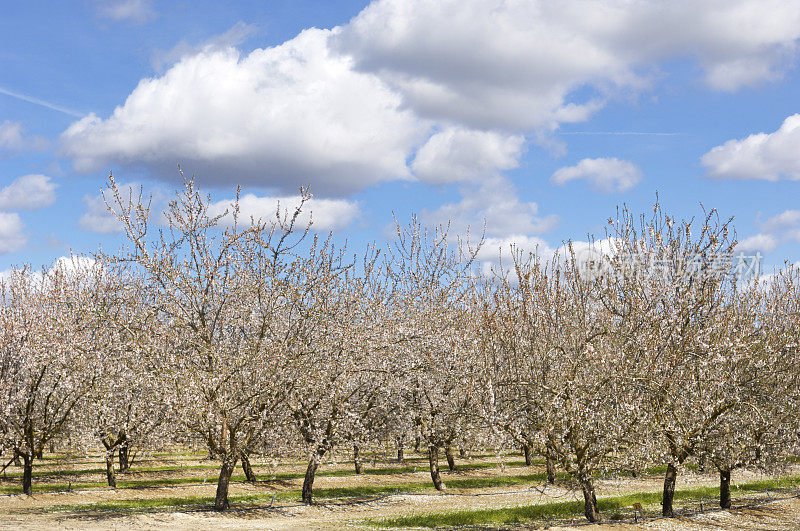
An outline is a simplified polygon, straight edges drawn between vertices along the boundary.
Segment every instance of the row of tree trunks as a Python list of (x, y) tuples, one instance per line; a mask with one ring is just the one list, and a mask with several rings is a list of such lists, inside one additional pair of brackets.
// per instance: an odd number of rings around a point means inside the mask
[[(667, 466), (662, 497), (662, 515), (668, 517), (674, 517), (674, 497), (677, 474), (677, 467), (670, 462)], [(720, 480), (720, 507), (726, 509), (731, 508), (730, 482), (731, 478), (731, 471), (726, 469), (719, 470)]]

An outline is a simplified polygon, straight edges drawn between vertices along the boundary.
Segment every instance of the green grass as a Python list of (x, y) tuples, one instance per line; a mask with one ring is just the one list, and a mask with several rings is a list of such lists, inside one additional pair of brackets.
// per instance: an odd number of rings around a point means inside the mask
[[(63, 491), (69, 488), (75, 489), (108, 488), (105, 480), (93, 482), (49, 483), (41, 484), (36, 482), (36, 477), (57, 477), (76, 476), (93, 473), (105, 474), (105, 468), (65, 471), (45, 471), (34, 474), (33, 492), (50, 492)], [(165, 486), (175, 486), (216, 481), (216, 474), (209, 476), (195, 476), (191, 477), (130, 480), (124, 479), (125, 475), (118, 476), (117, 484), (118, 488), (143, 488)], [(479, 488), (483, 486), (495, 486), (514, 485), (527, 482), (515, 478), (528, 478), (533, 476), (510, 476), (506, 478), (480, 478), (464, 480), (455, 479), (454, 488)], [(418, 472), (427, 472), (427, 467), (403, 466), (402, 467), (364, 468), (363, 475), (385, 475)], [(176, 471), (202, 469), (219, 470), (219, 465), (200, 465), (180, 468), (172, 467), (158, 467), (138, 468), (131, 471), (130, 475), (151, 472)], [(288, 473), (256, 474), (263, 481), (282, 481), (303, 478), (305, 473)], [(317, 477), (342, 477), (355, 476), (354, 470), (338, 470), (324, 471), (318, 472)], [(470, 463), (459, 467), (459, 470), (473, 470), (498, 468), (497, 463)], [(0, 493), (13, 494), (23, 492), (20, 485), (0, 487)], [(244, 475), (232, 476), (231, 481), (240, 482), (245, 480)], [(7, 477), (16, 479), (21, 478), (21, 473), (9, 473)], [(524, 462), (509, 462), (507, 466), (523, 466)], [(465, 483), (460, 487), (455, 485)], [(471, 487), (468, 483), (475, 483)]]
[[(435, 513), (380, 519), (371, 519), (366, 522), (369, 526), (382, 527), (422, 527), (427, 528), (447, 526), (486, 525), (499, 525), (522, 524), (560, 519), (583, 518), (583, 501), (572, 501), (496, 509), (467, 510), (442, 513)], [(650, 507), (661, 503), (661, 491), (655, 491), (608, 497), (598, 499), (598, 508), (601, 513), (611, 513), (629, 510), (635, 502)], [(800, 483), (800, 475), (775, 479), (755, 481), (731, 486), (731, 493), (760, 492), (766, 490), (776, 490), (797, 487)], [(675, 490), (675, 501), (698, 500), (704, 498), (719, 498), (719, 487), (699, 487), (691, 489)]]
[[(386, 493), (407, 492), (416, 492), (433, 489), (430, 481), (423, 482), (405, 483), (381, 486), (367, 486), (345, 487), (333, 489), (318, 489), (314, 492), (323, 497), (355, 497), (381, 495)], [(447, 480), (448, 487), (455, 489), (465, 489), (510, 486), (544, 481), (545, 474), (527, 474), (529, 475), (509, 476), (490, 478), (456, 478)], [(205, 479), (207, 483), (212, 484), (216, 482), (216, 477), (192, 477), (188, 478), (168, 478), (145, 480), (117, 481), (118, 488), (148, 488), (164, 486), (172, 486), (201, 483)], [(33, 492), (53, 492), (67, 490), (70, 486), (74, 490), (97, 488), (109, 488), (103, 483), (55, 483), (34, 485)], [(21, 486), (15, 485), (0, 488), (0, 493), (13, 494), (22, 493)], [(272, 475), (275, 481), (303, 478), (302, 474), (287, 474)], [(245, 477), (240, 475), (233, 475), (230, 482), (245, 482)], [(319, 473), (318, 476), (340, 476), (339, 470), (328, 473)]]
[[(582, 518), (583, 504), (578, 501), (573, 501), (508, 508), (460, 511), (368, 520), (367, 524), (374, 527), (426, 527), (476, 525), (520, 524), (559, 519)], [(43, 509), (26, 510), (21, 512), (132, 512), (182, 508), (205, 508), (213, 503), (213, 496), (185, 496), (148, 499), (117, 500), (87, 504), (56, 505)], [(430, 484), (415, 483), (404, 485), (365, 486), (319, 489), (315, 489), (315, 498), (319, 500), (336, 499), (363, 499), (388, 494), (432, 491)], [(602, 498), (598, 500), (599, 511), (608, 514), (629, 510), (633, 503), (640, 503), (644, 506), (654, 506), (661, 502), (661, 491), (654, 491)], [(731, 486), (732, 494), (792, 488), (800, 486), (800, 475), (775, 479), (755, 481)], [(542, 480), (541, 474), (508, 478), (484, 478), (493, 482), (472, 479), (452, 480), (448, 483), (451, 489), (468, 488), (517, 484)], [(230, 496), (230, 502), (235, 505), (251, 505), (274, 498), (281, 501), (299, 501), (300, 493), (297, 489), (286, 491)], [(697, 500), (702, 498), (719, 497), (718, 487), (697, 487), (699, 488), (676, 490), (675, 501)]]

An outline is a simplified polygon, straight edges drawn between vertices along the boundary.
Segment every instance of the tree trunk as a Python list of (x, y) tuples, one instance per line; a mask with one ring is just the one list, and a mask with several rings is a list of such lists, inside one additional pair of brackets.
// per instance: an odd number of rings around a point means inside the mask
[(309, 505), (313, 504), (313, 485), (317, 469), (321, 460), (325, 453), (325, 449), (319, 448), (312, 456), (310, 460), (306, 471), (302, 488), (302, 500), (304, 504)]
[(555, 484), (556, 478), (555, 461), (552, 452), (548, 449), (546, 452), (546, 468), (547, 482), (550, 484)]
[(673, 504), (677, 473), (677, 469), (674, 464), (669, 463), (667, 467), (664, 483), (662, 501), (662, 515), (666, 517), (673, 517), (674, 515)]
[(115, 488), (117, 487), (114, 467), (113, 463), (114, 453), (114, 448), (106, 450), (106, 466), (107, 482), (109, 487)]
[(240, 456), (243, 471), (246, 477), (247, 481), (252, 482), (257, 482), (256, 474), (255, 476), (247, 453), (243, 451)]
[(362, 474), (362, 463), (360, 457), (360, 450), (359, 446), (354, 444), (353, 447), (353, 459), (355, 471), (356, 474)]
[(453, 454), (452, 449), (449, 445), (445, 449), (446, 458), (448, 465), (449, 470), (451, 471), (455, 471), (456, 467)]
[(439, 457), (439, 451), (438, 447), (434, 445), (429, 445), (429, 462), (431, 475), (434, 486), (436, 490), (441, 491), (447, 489), (441, 478), (438, 461)]
[(459, 448), (459, 455), (462, 459), (466, 459), (467, 457), (467, 452), (466, 450), (463, 446)]
[(22, 462), (20, 458), (20, 454), (16, 452), (15, 451), (14, 458), (14, 465), (17, 467), (23, 467)]
[(705, 454), (701, 454), (698, 459), (698, 470), (701, 474), (706, 472), (706, 456)]
[(398, 437), (397, 440), (397, 459), (398, 463), (402, 463), (404, 459), (404, 448), (403, 439)]
[(721, 508), (726, 509), (730, 509), (731, 507), (730, 486), (731, 470), (720, 470), (720, 504)]
[(529, 445), (523, 443), (522, 448), (522, 452), (524, 457), (525, 465), (527, 466), (531, 466), (532, 464), (532, 458), (530, 449)]
[(218, 481), (215, 500), (214, 509), (218, 511), (222, 511), (229, 508), (228, 492), (229, 488), (229, 483), (236, 464), (236, 456), (223, 455), (222, 460), (222, 464)]
[(32, 468), (33, 456), (28, 454), (22, 454), (23, 460), (23, 493), (27, 495), (32, 495)]
[(584, 512), (588, 521), (593, 523), (602, 521), (602, 519), (597, 506), (597, 501), (591, 477), (587, 475), (587, 476), (581, 479), (580, 482), (584, 498)]
[(419, 453), (419, 449), (421, 442), (421, 440), (419, 436), (417, 436), (416, 438), (415, 436), (414, 447), (414, 451), (415, 453)]
[(129, 455), (128, 443), (124, 442), (119, 449), (119, 472), (128, 472), (130, 468)]

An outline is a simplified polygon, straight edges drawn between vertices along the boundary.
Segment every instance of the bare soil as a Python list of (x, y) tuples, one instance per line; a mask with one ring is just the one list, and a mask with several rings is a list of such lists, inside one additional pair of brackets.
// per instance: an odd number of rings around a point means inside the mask
[[(143, 500), (167, 497), (214, 496), (216, 470), (184, 467), (214, 464), (196, 457), (153, 459), (144, 466), (176, 466), (177, 470), (132, 473), (119, 478), (143, 479), (207, 477), (207, 484), (128, 489), (109, 489), (100, 483), (95, 487), (72, 492), (38, 493), (33, 496), (13, 495), (0, 496), (0, 529), (145, 529), (160, 528), (200, 530), (205, 529), (316, 529), (365, 528), (364, 519), (488, 508), (498, 508), (582, 499), (579, 493), (565, 485), (538, 485), (473, 489), (451, 489), (445, 494), (431, 492), (385, 496), (357, 503), (336, 500), (309, 507), (293, 501), (280, 501), (270, 508), (267, 500), (258, 507), (238, 507), (224, 514), (197, 508), (155, 510), (151, 512), (111, 514), (107, 511), (58, 511), (58, 506), (71, 506), (118, 500)], [(800, 500), (795, 499), (776, 502), (754, 508), (712, 512), (692, 517), (656, 520), (638, 524), (605, 524), (581, 529), (800, 529)], [(337, 476), (318, 476), (314, 489), (368, 485), (393, 485), (430, 482), (430, 476), (421, 462), (415, 472)], [(663, 483), (660, 477), (623, 478), (599, 480), (596, 485), (599, 497), (658, 490)], [(445, 480), (531, 474), (542, 471), (537, 467), (515, 467), (506, 466), (443, 473)], [(299, 489), (302, 479), (267, 481), (256, 484), (236, 483), (231, 485), (231, 495), (262, 494)], [(716, 475), (687, 473), (678, 476), (678, 489), (718, 484)], [(51, 463), (36, 470), (87, 470), (101, 467), (102, 461), (87, 459), (78, 462)], [(299, 462), (270, 466), (262, 463), (257, 472), (261, 478), (271, 474), (302, 471), (304, 465)], [(754, 473), (741, 472), (734, 477), (734, 483), (764, 478)], [(103, 474), (86, 473), (71, 481), (103, 481)], [(326, 464), (324, 470), (351, 470), (350, 463)], [(496, 458), (471, 460), (473, 462), (497, 462)], [(396, 462), (376, 465), (384, 468), (397, 467)], [(471, 461), (461, 460), (459, 464), (468, 467)]]

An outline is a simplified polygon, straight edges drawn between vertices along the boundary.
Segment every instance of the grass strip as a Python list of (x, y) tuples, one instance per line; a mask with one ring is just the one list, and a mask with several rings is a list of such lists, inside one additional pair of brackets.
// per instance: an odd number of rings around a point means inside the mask
[[(470, 510), (365, 520), (365, 524), (374, 527), (415, 527), (428, 528), (444, 526), (522, 524), (559, 519), (582, 518), (583, 503), (579, 501), (569, 501), (507, 508)], [(85, 512), (131, 512), (186, 508), (206, 508), (213, 503), (213, 496), (185, 496), (148, 499), (133, 499), (109, 501), (86, 504), (67, 504), (41, 508), (16, 511), (16, 513)], [(383, 495), (433, 491), (429, 484), (410, 484), (406, 485), (369, 486), (315, 489), (315, 498), (319, 500), (332, 499), (362, 499)], [(598, 503), (599, 510), (607, 514), (628, 509), (636, 502), (649, 507), (661, 502), (661, 491), (654, 491), (599, 498)], [(732, 494), (794, 488), (800, 485), (800, 475), (754, 481), (731, 486)], [(245, 506), (268, 500), (299, 501), (300, 490), (284, 491), (230, 496), (231, 503)], [(698, 488), (675, 490), (675, 500), (698, 500), (703, 498), (718, 497), (719, 487), (696, 487)], [(451, 488), (468, 488), (463, 485), (474, 485), (473, 480), (449, 481)], [(529, 479), (540, 480), (538, 475)]]
[[(583, 519), (583, 501), (571, 501), (504, 508), (455, 511), (442, 513), (433, 513), (378, 519), (368, 519), (365, 524), (375, 527), (430, 528), (452, 526), (503, 525), (540, 523), (560, 519)], [(601, 513), (612, 513), (627, 510), (636, 502), (646, 506), (660, 505), (662, 492), (655, 491), (600, 498), (598, 500), (598, 508)], [(754, 481), (731, 486), (731, 494), (793, 488), (800, 485), (800, 476), (791, 476), (774, 479)], [(698, 488), (675, 490), (675, 500), (696, 500), (719, 496), (719, 487), (696, 487)]]
[[(198, 476), (179, 478), (169, 478), (130, 480), (118, 479), (117, 486), (121, 488), (143, 488), (163, 486), (175, 486), (207, 482), (215, 482), (217, 478), (213, 476)], [(52, 492), (63, 491), (70, 488), (75, 489), (109, 488), (103, 480), (98, 482), (82, 482), (66, 483), (34, 484), (33, 488), (34, 492)], [(426, 472), (427, 468), (405, 466), (399, 467), (365, 469), (361, 475), (385, 475), (420, 472)], [(506, 478), (494, 478), (456, 479), (449, 482), (494, 482), (501, 481), (501, 485), (486, 484), (486, 486), (514, 485), (526, 482), (514, 479), (520, 477), (533, 477), (530, 475), (523, 476), (510, 476)], [(304, 478), (304, 473), (277, 473), (261, 475), (261, 481), (283, 481)], [(318, 471), (317, 477), (343, 477), (356, 476), (355, 472), (351, 470)], [(462, 471), (497, 468), (497, 463), (475, 463), (459, 467)], [(141, 473), (163, 471), (181, 471), (180, 467), (176, 469), (167, 467), (153, 467), (146, 469), (135, 469), (132, 473)], [(7, 494), (19, 494), (23, 492), (20, 485), (0, 487), (0, 493)], [(85, 473), (100, 473), (105, 474), (105, 469), (94, 469), (87, 471), (68, 471), (62, 475), (67, 476)], [(33, 477), (58, 476), (55, 472), (46, 472)], [(245, 481), (245, 476), (232, 476), (231, 481)], [(20, 474), (8, 474), (9, 478), (18, 478)], [(185, 467), (181, 470), (190, 470), (202, 467)], [(465, 486), (459, 488), (479, 488), (477, 484), (473, 486)], [(219, 466), (204, 467), (205, 468), (218, 470)], [(519, 462), (520, 466), (525, 463)]]

